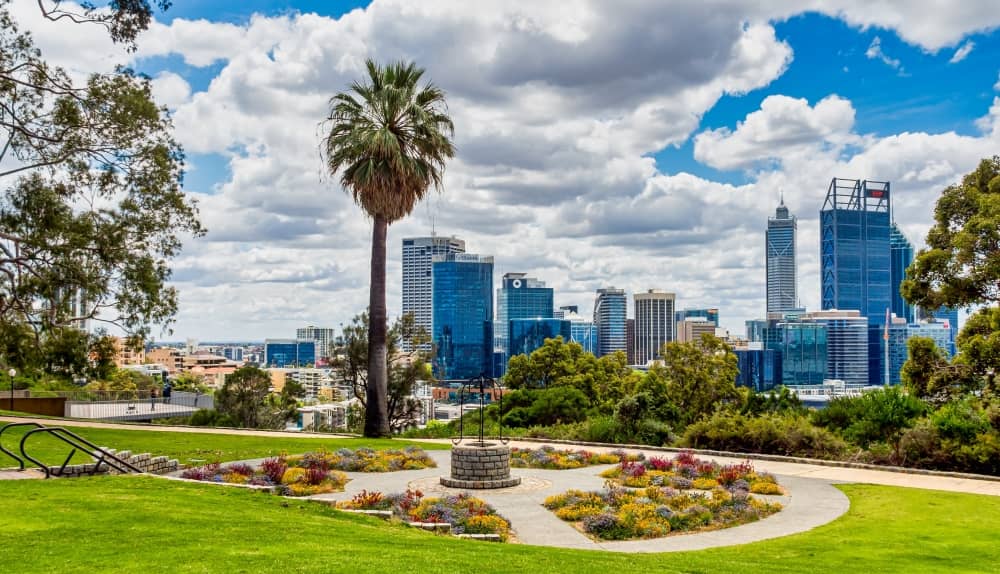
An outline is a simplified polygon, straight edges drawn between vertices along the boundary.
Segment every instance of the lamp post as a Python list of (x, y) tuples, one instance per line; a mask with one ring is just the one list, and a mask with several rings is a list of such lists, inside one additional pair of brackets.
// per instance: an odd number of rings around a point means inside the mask
[(10, 410), (14, 412), (14, 378), (16, 374), (16, 370), (14, 368), (10, 368), (8, 372), (10, 379)]

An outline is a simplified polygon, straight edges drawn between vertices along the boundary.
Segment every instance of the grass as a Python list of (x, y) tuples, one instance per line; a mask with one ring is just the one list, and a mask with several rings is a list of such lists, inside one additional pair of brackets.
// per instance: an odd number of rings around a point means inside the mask
[(0, 532), (0, 565), (22, 572), (388, 572), (509, 572), (513, 573), (702, 572), (887, 572), (995, 572), (1000, 559), (1000, 497), (863, 485), (838, 486), (852, 499), (850, 512), (830, 524), (802, 534), (747, 545), (694, 552), (638, 555), (461, 541), (361, 517), (338, 513), (324, 506), (233, 489), (131, 476), (46, 481), (9, 481), (0, 483), (0, 514), (5, 520)]
[[(243, 460), (277, 455), (282, 453), (295, 454), (325, 448), (332, 450), (343, 447), (401, 448), (413, 443), (427, 450), (447, 449), (449, 445), (387, 439), (333, 438), (287, 438), (279, 436), (257, 436), (180, 432), (170, 432), (138, 429), (134, 430), (82, 427), (77, 427), (68, 422), (58, 424), (101, 446), (140, 453), (148, 453), (176, 458), (183, 464), (198, 464), (202, 462)], [(70, 451), (70, 446), (48, 435), (36, 433), (27, 440), (28, 453), (48, 464), (61, 464)], [(2, 438), (3, 446), (18, 454), (18, 443), (30, 427), (17, 427), (4, 432)], [(0, 467), (16, 466), (16, 462), (0, 452)], [(90, 462), (90, 457), (77, 453), (73, 462)], [(0, 427), (7, 423), (0, 421)]]

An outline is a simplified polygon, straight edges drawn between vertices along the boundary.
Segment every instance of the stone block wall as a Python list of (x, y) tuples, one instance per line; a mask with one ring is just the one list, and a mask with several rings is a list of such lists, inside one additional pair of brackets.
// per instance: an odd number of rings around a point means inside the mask
[[(104, 449), (120, 460), (127, 462), (145, 472), (156, 474), (165, 474), (179, 470), (179, 462), (175, 459), (170, 459), (165, 456), (153, 456), (149, 453), (133, 454), (129, 451), (118, 451), (108, 448)], [(94, 456), (94, 462), (83, 464), (67, 465), (62, 476), (73, 477), (93, 474), (98, 459)], [(98, 474), (118, 474), (118, 471), (113, 470), (105, 463), (101, 463)], [(55, 476), (59, 471), (59, 466), (51, 466), (50, 470)]]

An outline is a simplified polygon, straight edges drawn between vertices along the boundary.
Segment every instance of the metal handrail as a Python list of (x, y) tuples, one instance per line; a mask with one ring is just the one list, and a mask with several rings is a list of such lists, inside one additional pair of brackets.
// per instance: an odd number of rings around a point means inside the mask
[(44, 428), (44, 425), (36, 422), (16, 422), (7, 424), (0, 428), (0, 451), (8, 455), (18, 461), (19, 466), (19, 470), (25, 470), (25, 465), (24, 460), (5, 448), (2, 443), (2, 435), (8, 428), (22, 426), (32, 426), (40, 428)]
[[(94, 450), (89, 451), (92, 455), (100, 453), (94, 468), (95, 473), (102, 463), (122, 473), (134, 472), (142, 474), (142, 470), (123, 459), (116, 457), (105, 449), (62, 427), (47, 427), (40, 425), (24, 434), (20, 442), (20, 451), (22, 456), (42, 469), (47, 479), (51, 477), (50, 467), (26, 453), (25, 448), (27, 439), (35, 433), (46, 432), (71, 446), (73, 449), (60, 468), (58, 476), (60, 476), (76, 450), (87, 451), (87, 447)], [(106, 457), (111, 457), (107, 461)]]

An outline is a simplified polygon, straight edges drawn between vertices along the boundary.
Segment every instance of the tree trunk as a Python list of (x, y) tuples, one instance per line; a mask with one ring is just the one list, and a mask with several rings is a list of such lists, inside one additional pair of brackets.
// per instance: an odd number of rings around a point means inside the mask
[(387, 350), (386, 283), (386, 239), (388, 223), (382, 215), (376, 215), (374, 219), (371, 265), (371, 274), (369, 316), (368, 369), (366, 410), (364, 436), (369, 437), (385, 437), (390, 435), (387, 399)]

